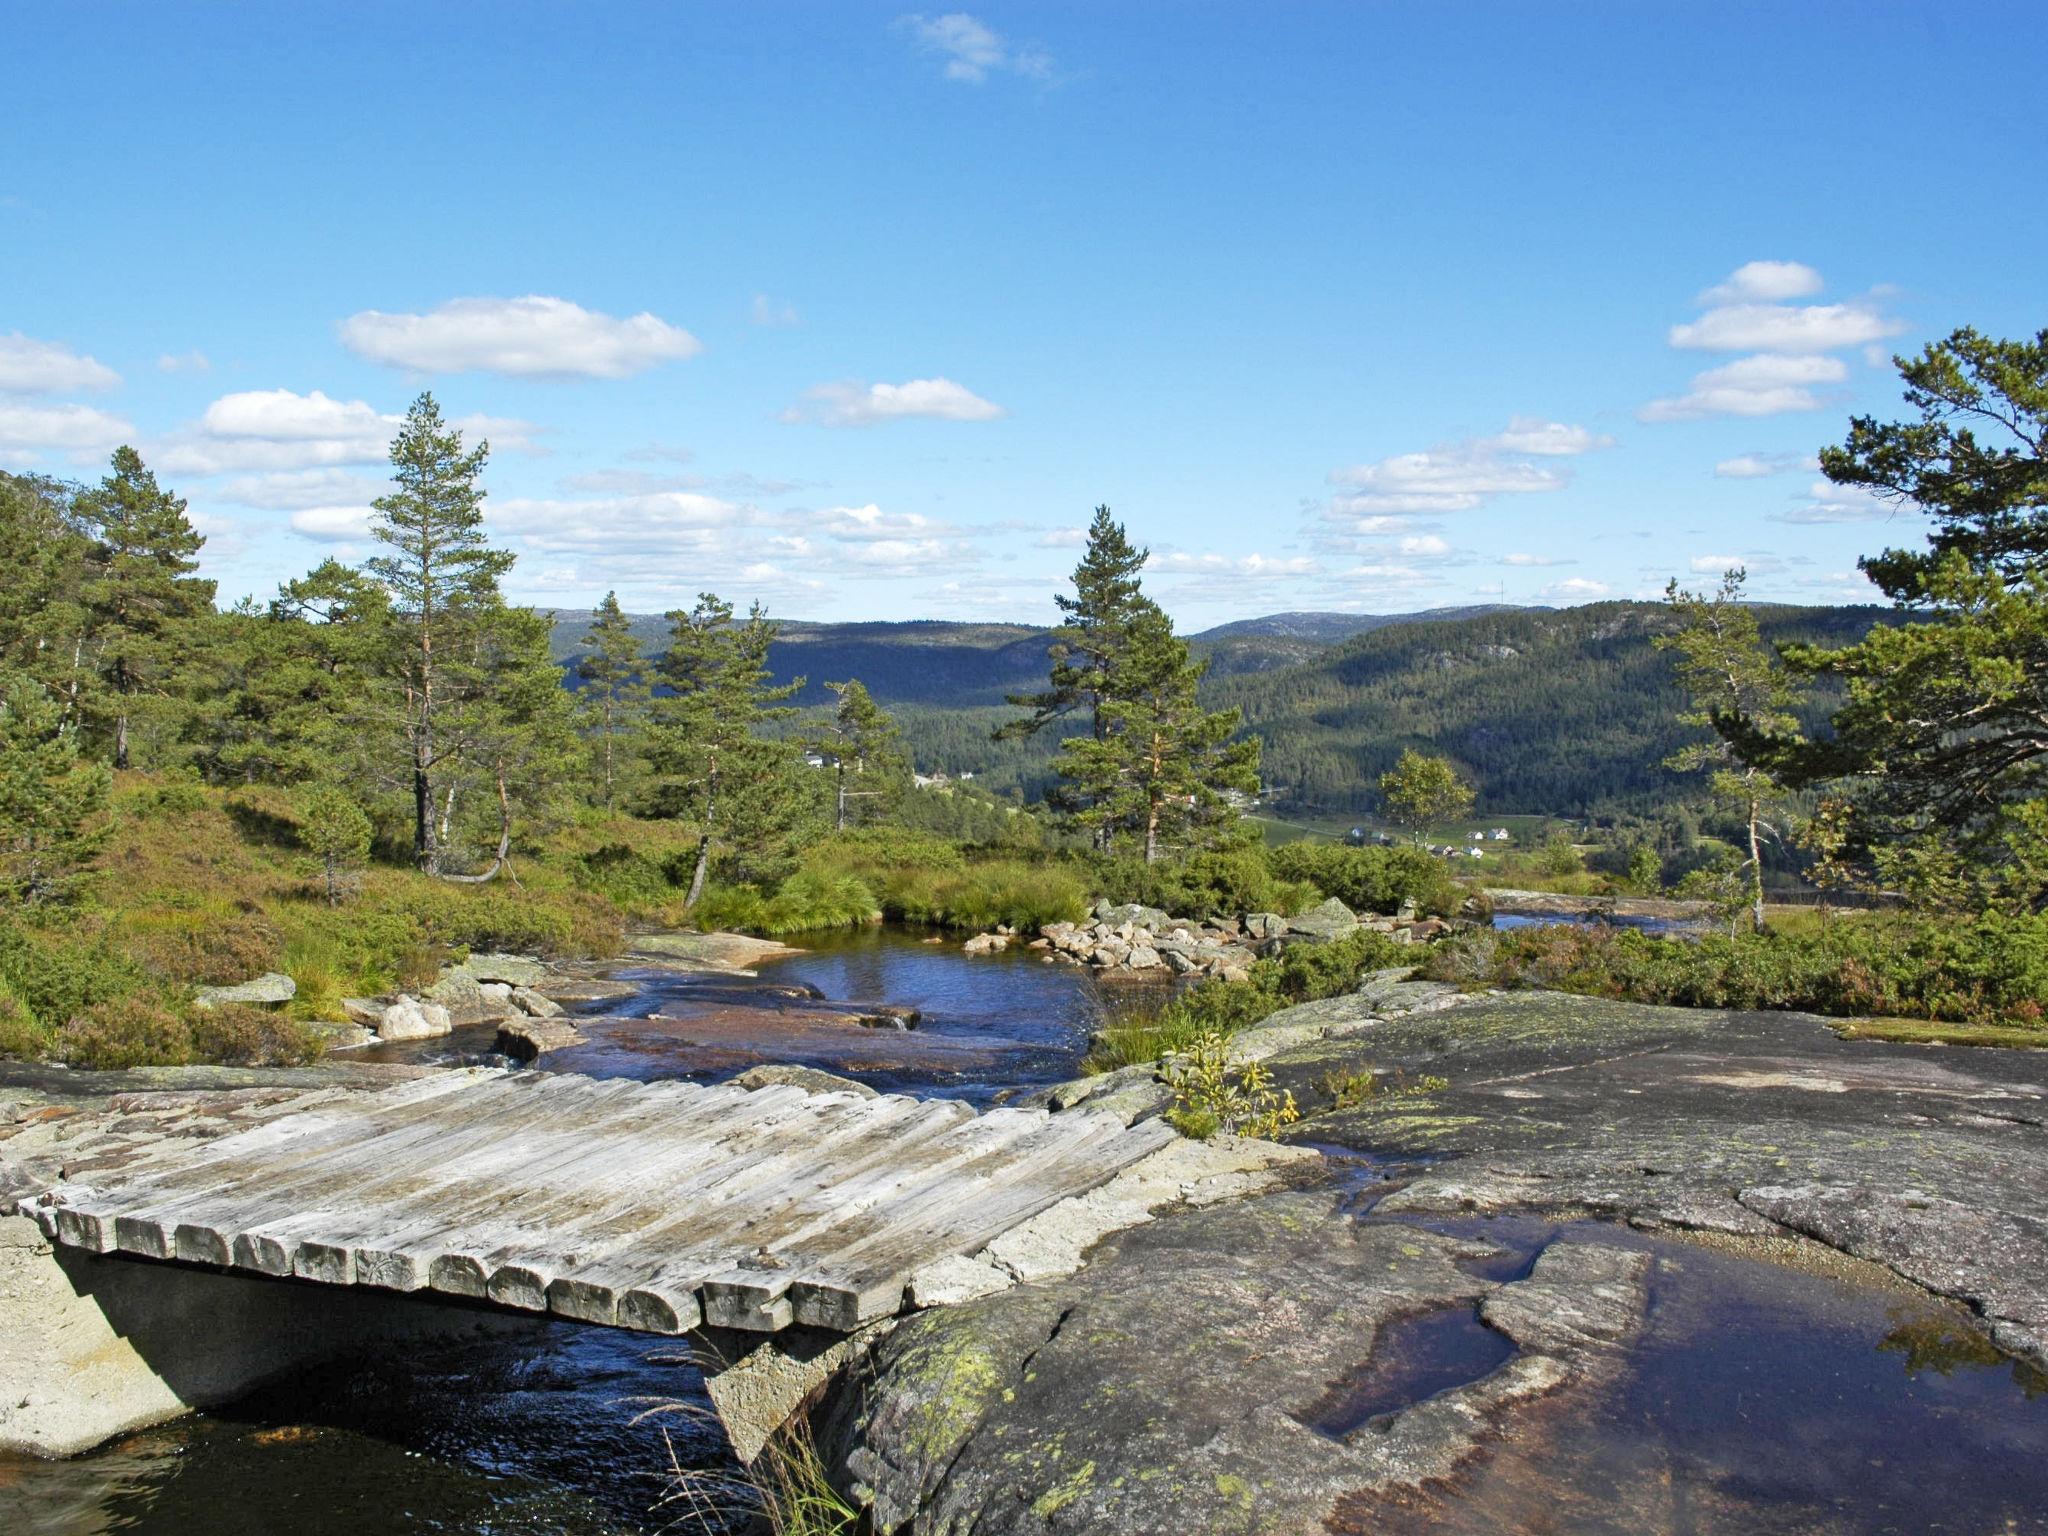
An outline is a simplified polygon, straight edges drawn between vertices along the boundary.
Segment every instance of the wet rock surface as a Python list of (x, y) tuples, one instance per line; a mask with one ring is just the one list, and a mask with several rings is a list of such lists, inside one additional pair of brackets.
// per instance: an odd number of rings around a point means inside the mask
[[(1351, 1499), (1413, 1487), (1447, 1474), (1479, 1450), (1494, 1420), (1521, 1404), (1580, 1389), (1608, 1373), (1642, 1312), (1645, 1255), (1608, 1247), (1553, 1244), (1526, 1280), (1486, 1280), (1470, 1267), (1501, 1252), (1493, 1244), (1396, 1225), (1355, 1224), (1331, 1192), (1287, 1192), (1164, 1218), (1100, 1244), (1086, 1269), (1066, 1279), (910, 1317), (887, 1337), (830, 1407), (823, 1439), (885, 1531), (974, 1532), (1116, 1531), (1178, 1533), (1319, 1529)], [(1499, 1327), (1519, 1346), (1504, 1364), (1374, 1422), (1337, 1434), (1322, 1423), (1333, 1385), (1371, 1355), (1377, 1334), (1400, 1320), (1477, 1304), (1497, 1305)]]
[[(1794, 1232), (1871, 1261), (1978, 1310), (2005, 1347), (2048, 1363), (2048, 1056), (2018, 1051), (1906, 1046), (1840, 1039), (1824, 1021), (1803, 1015), (1679, 1010), (1535, 993), (1476, 997), (1291, 1046), (1266, 1060), (1308, 1115), (1290, 1134), (1303, 1141), (1418, 1159), (1413, 1178), (1378, 1204), (1384, 1216), (1512, 1210), (1579, 1211), (1641, 1225), (1756, 1235)], [(1372, 1073), (1372, 1095), (1342, 1111), (1331, 1107), (1332, 1083)]]

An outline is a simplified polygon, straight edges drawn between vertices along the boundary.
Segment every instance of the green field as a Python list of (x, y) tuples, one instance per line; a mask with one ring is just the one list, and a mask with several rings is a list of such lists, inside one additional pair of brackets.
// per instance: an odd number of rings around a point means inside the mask
[[(1527, 851), (1541, 846), (1554, 829), (1574, 830), (1575, 823), (1544, 815), (1502, 815), (1470, 818), (1429, 828), (1422, 839), (1426, 843), (1467, 845), (1474, 830), (1489, 833), (1496, 828), (1506, 828), (1511, 839), (1504, 843), (1486, 842), (1483, 846), (1490, 856), (1507, 851)], [(1354, 827), (1362, 827), (1369, 837), (1382, 829), (1405, 841), (1407, 834), (1374, 817), (1286, 817), (1260, 814), (1245, 818), (1260, 829), (1267, 843), (1276, 846), (1303, 840), (1342, 842)]]

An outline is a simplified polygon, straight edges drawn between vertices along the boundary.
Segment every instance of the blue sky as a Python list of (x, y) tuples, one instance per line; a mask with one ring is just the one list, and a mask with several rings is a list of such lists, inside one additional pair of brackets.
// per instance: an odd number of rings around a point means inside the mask
[(331, 552), (357, 559), (392, 420), (421, 387), (492, 442), (489, 515), (518, 555), (516, 597), (582, 607), (614, 587), (631, 609), (670, 607), (705, 589), (806, 618), (1045, 618), (1091, 507), (1106, 500), (1155, 554), (1148, 582), (1187, 628), (1294, 607), (1393, 612), (1481, 600), (1561, 602), (1650, 594), (1745, 560), (1756, 595), (1827, 602), (1864, 597), (1855, 556), (1919, 537), (1919, 520), (1826, 488), (1809, 459), (1855, 413), (1901, 410), (1887, 357), (1964, 324), (2011, 335), (2048, 325), (2039, 76), (2048, 60), (2048, 7), (1980, 4), (1006, 5), (907, 14), (899, 5), (17, 5), (0, 12), (10, 96), (0, 123), (0, 465), (92, 477), (115, 442), (131, 441), (192, 504), (225, 598), (268, 591)]

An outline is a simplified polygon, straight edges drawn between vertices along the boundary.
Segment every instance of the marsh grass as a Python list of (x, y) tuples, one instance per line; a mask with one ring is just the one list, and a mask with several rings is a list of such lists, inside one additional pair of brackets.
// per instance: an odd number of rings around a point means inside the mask
[[(750, 1465), (684, 1467), (665, 1424), (662, 1430), (669, 1465), (654, 1512), (665, 1520), (664, 1529), (721, 1536), (739, 1529), (765, 1529), (775, 1536), (854, 1536), (864, 1528), (864, 1514), (833, 1487), (807, 1418), (801, 1413), (769, 1440)], [(711, 1427), (717, 1416), (700, 1404), (667, 1401), (644, 1410), (633, 1422), (673, 1418)]]

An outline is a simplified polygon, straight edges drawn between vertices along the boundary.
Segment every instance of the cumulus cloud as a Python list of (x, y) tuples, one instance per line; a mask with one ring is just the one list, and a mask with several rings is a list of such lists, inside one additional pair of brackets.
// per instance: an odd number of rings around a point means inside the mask
[(1703, 308), (1742, 303), (1774, 302), (1811, 296), (1821, 291), (1824, 284), (1819, 271), (1805, 264), (1791, 261), (1758, 260), (1745, 263), (1721, 283), (1704, 291), (1696, 301)]
[(908, 29), (920, 50), (939, 60), (945, 78), (963, 83), (982, 84), (991, 73), (1009, 73), (1040, 80), (1049, 77), (1054, 63), (1042, 47), (1014, 45), (971, 14), (957, 12), (931, 17), (916, 13), (902, 18), (900, 23)]
[(1703, 313), (1697, 320), (1672, 326), (1668, 336), (1673, 347), (1720, 351), (1759, 351), (1798, 354), (1828, 351), (1868, 343), (1897, 333), (1902, 327), (1865, 303), (1798, 306), (1747, 303), (1720, 306)]
[(1500, 563), (1507, 566), (1522, 568), (1542, 568), (1577, 563), (1574, 561), (1530, 553), (1516, 552), (1502, 556)]
[(321, 542), (342, 542), (367, 539), (370, 535), (370, 526), (374, 511), (369, 505), (340, 505), (303, 508), (292, 513), (289, 523), (292, 529), (303, 536)]
[(1840, 359), (1823, 355), (1779, 355), (1760, 353), (1696, 374), (1686, 395), (1652, 401), (1639, 410), (1638, 418), (1649, 423), (1691, 420), (1715, 416), (1753, 417), (1821, 409), (1825, 402), (1814, 386), (1842, 382), (1847, 376), (1847, 367)]
[(921, 418), (963, 422), (981, 422), (1003, 417), (1004, 409), (948, 378), (936, 377), (897, 384), (844, 381), (819, 385), (807, 391), (803, 402), (784, 411), (780, 419), (791, 424), (810, 423), (831, 426), (868, 426), (895, 420)]
[[(152, 450), (153, 460), (167, 473), (202, 475), (230, 472), (284, 472), (386, 462), (391, 441), (404, 418), (380, 412), (366, 402), (337, 400), (317, 390), (302, 394), (286, 389), (233, 392), (212, 402), (197, 421)], [(472, 442), (487, 437), (496, 451), (538, 451), (538, 426), (518, 419), (474, 414), (450, 420)]]
[(339, 323), (342, 344), (365, 359), (420, 373), (484, 372), (528, 378), (624, 378), (701, 352), (701, 344), (687, 331), (646, 312), (621, 319), (556, 297), (532, 295), (514, 298), (457, 298), (425, 313), (360, 312)]
[(1404, 557), (1414, 559), (1445, 559), (1456, 553), (1453, 546), (1441, 536), (1433, 534), (1405, 536), (1396, 545), (1397, 552)]
[(317, 469), (243, 476), (227, 482), (212, 493), (217, 499), (264, 510), (306, 510), (344, 505), (365, 505), (387, 488), (382, 481), (338, 469)]
[(0, 450), (7, 450), (13, 462), (29, 462), (36, 453), (61, 453), (77, 458), (90, 458), (135, 438), (133, 426), (122, 417), (80, 404), (33, 405), (0, 403)]
[(1611, 436), (1595, 433), (1582, 426), (1519, 416), (1511, 419), (1509, 429), (1489, 441), (1502, 452), (1552, 457), (1581, 455), (1614, 446), (1614, 440)]
[(44, 341), (16, 332), (0, 336), (0, 393), (29, 395), (110, 388), (120, 382), (119, 374), (87, 355), (81, 354), (58, 342)]
[(1590, 578), (1572, 577), (1551, 583), (1540, 589), (1537, 595), (1542, 598), (1565, 601), (1582, 600), (1591, 600), (1611, 595), (1612, 588), (1605, 583)]
[(1327, 518), (1350, 524), (1348, 532), (1368, 534), (1392, 531), (1388, 515), (1448, 513), (1475, 509), (1497, 496), (1561, 491), (1570, 481), (1564, 470), (1535, 460), (1577, 456), (1611, 445), (1612, 439), (1572, 425), (1530, 417), (1515, 417), (1504, 433), (1333, 470), (1327, 479), (1339, 491), (1324, 508)]

